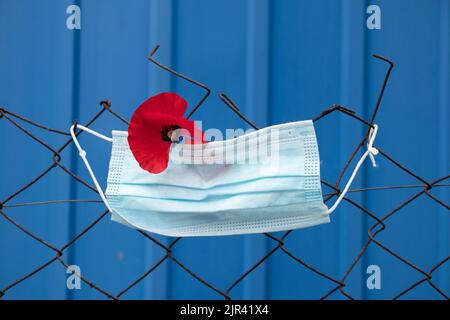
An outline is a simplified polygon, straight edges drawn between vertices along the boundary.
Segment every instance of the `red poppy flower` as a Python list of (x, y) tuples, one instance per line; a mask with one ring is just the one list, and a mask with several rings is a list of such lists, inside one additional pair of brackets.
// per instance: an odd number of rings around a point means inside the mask
[(143, 170), (156, 174), (163, 172), (167, 167), (169, 159), (169, 155), (170, 147), (173, 142), (177, 143), (179, 139), (174, 130), (183, 129), (189, 132), (191, 139), (186, 138), (185, 143), (204, 143), (203, 136), (203, 132), (195, 125), (194, 121), (185, 119), (183, 116), (187, 108), (187, 102), (177, 94), (173, 93), (162, 93), (148, 99), (137, 108), (131, 119), (128, 130), (128, 142), (133, 155)]

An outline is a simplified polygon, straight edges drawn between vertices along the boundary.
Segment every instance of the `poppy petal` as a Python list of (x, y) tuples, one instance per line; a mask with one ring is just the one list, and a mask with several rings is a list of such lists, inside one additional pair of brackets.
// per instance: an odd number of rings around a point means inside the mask
[[(131, 119), (128, 131), (128, 141), (132, 154), (143, 170), (153, 173), (161, 173), (166, 169), (168, 164), (171, 141), (165, 139), (162, 135), (167, 127), (176, 127), (187, 131), (190, 138), (185, 140), (187, 144), (198, 143), (204, 143), (204, 134), (196, 125), (194, 121), (185, 119), (182, 117), (187, 107), (186, 101), (178, 95), (169, 93), (163, 93), (149, 99), (140, 106), (134, 113)], [(163, 112), (158, 112), (161, 110), (166, 110)], [(169, 114), (167, 111), (174, 112)]]
[(171, 142), (162, 140), (160, 133), (167, 120), (167, 116), (156, 113), (147, 117), (133, 116), (128, 129), (128, 142), (133, 155), (141, 167), (145, 170), (154, 173), (160, 173), (167, 167), (169, 156), (169, 151)]
[(150, 98), (145, 101), (139, 106), (135, 112), (135, 114), (143, 116), (144, 114), (153, 113), (153, 112), (166, 114), (174, 116), (178, 116), (182, 117), (187, 109), (187, 101), (175, 93), (160, 93)]

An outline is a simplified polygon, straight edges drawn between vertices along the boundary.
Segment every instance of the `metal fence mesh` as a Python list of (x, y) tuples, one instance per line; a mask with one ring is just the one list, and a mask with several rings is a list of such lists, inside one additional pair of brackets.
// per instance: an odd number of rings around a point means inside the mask
[[(346, 282), (358, 263), (366, 253), (370, 246), (377, 246), (408, 267), (420, 273), (422, 277), (391, 298), (396, 299), (400, 298), (420, 285), (425, 282), (445, 299), (449, 299), (450, 294), (440, 289), (433, 280), (433, 273), (444, 265), (449, 262), (450, 255), (440, 261), (436, 261), (431, 269), (426, 270), (403, 257), (377, 238), (380, 233), (388, 227), (388, 219), (421, 197), (429, 197), (435, 205), (443, 207), (449, 211), (449, 205), (442, 199), (431, 193), (433, 188), (446, 188), (450, 186), (448, 182), (449, 174), (433, 181), (428, 181), (410, 170), (384, 151), (382, 147), (377, 145), (380, 155), (400, 170), (417, 180), (417, 185), (394, 185), (372, 188), (352, 189), (351, 193), (368, 192), (374, 190), (391, 190), (401, 188), (419, 188), (417, 192), (402, 203), (380, 217), (349, 197), (344, 198), (347, 203), (356, 208), (363, 214), (368, 216), (373, 223), (367, 230), (368, 238), (345, 271), (339, 279), (331, 276), (306, 262), (303, 257), (298, 257), (287, 248), (285, 240), (293, 231), (287, 231), (279, 237), (266, 233), (259, 236), (268, 238), (273, 245), (271, 249), (247, 270), (233, 281), (227, 288), (219, 288), (214, 285), (192, 270), (175, 256), (172, 249), (183, 238), (175, 238), (167, 245), (156, 239), (153, 235), (143, 231), (137, 230), (140, 235), (159, 248), (166, 254), (142, 275), (137, 275), (135, 280), (119, 292), (107, 292), (92, 280), (82, 275), (78, 275), (83, 282), (111, 299), (119, 299), (127, 292), (149, 276), (168, 259), (182, 268), (187, 274), (226, 299), (231, 299), (233, 289), (242, 281), (263, 264), (276, 252), (282, 252), (294, 261), (332, 283), (332, 289), (324, 293), (321, 299), (326, 299), (337, 291), (349, 299), (353, 299), (352, 293), (346, 290)], [(61, 153), (71, 144), (70, 133), (51, 128), (33, 121), (4, 108), (0, 108), (0, 119), (9, 122), (15, 127), (34, 140), (38, 144), (47, 149), (53, 154), (52, 163), (28, 183), (4, 199), (0, 203), (0, 214), (14, 228), (54, 252), (54, 257), (22, 277), (3, 287), (0, 291), (0, 297), (4, 296), (16, 286), (31, 278), (52, 264), (61, 263), (65, 268), (69, 267), (65, 254), (69, 247), (75, 246), (80, 239), (90, 232), (96, 232), (92, 229), (109, 214), (107, 210), (103, 213), (72, 239), (60, 247), (55, 246), (15, 221), (9, 213), (9, 207), (25, 205), (29, 206), (51, 204), (59, 201), (46, 201), (30, 203), (16, 203), (9, 205), (10, 201), (55, 170), (62, 170), (78, 183), (91, 190), (97, 192), (94, 186), (82, 179), (61, 162)], [(339, 112), (370, 128), (374, 122), (393, 64), (388, 59), (374, 55), (390, 65), (373, 112), (369, 120), (365, 120), (351, 110), (339, 105), (334, 105), (312, 120), (316, 122), (334, 112)], [(322, 180), (323, 185), (332, 189), (332, 193), (324, 195), (326, 202), (335, 197), (339, 196), (341, 191), (338, 187), (351, 162), (366, 142), (367, 136), (352, 151), (335, 184)], [(67, 136), (67, 140), (59, 149), (54, 149), (50, 144), (33, 134), (25, 127), (24, 123), (63, 136)], [(204, 89), (207, 93), (193, 109), (187, 117), (191, 117), (208, 97), (211, 92), (208, 87), (173, 70), (155, 60), (153, 56), (158, 47), (147, 57), (159, 67)], [(127, 124), (127, 120), (114, 111), (109, 101), (105, 100), (100, 102), (100, 111), (84, 126), (90, 126), (106, 113), (111, 114)], [(257, 127), (241, 113), (239, 109), (226, 94), (219, 94), (220, 99), (238, 116), (255, 128)], [(70, 199), (58, 202), (90, 202), (91, 200)]]

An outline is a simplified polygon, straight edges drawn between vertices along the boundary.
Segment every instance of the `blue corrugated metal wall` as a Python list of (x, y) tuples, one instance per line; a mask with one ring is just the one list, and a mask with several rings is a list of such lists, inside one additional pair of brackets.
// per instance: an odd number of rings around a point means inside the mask
[[(98, 101), (108, 97), (116, 111), (129, 118), (139, 103), (155, 92), (174, 90), (194, 104), (203, 94), (200, 90), (159, 70), (145, 59), (147, 53), (158, 43), (162, 45), (156, 56), (159, 60), (213, 88), (228, 93), (247, 116), (260, 126), (311, 118), (334, 103), (340, 103), (368, 117), (372, 109), (387, 66), (369, 56), (376, 52), (391, 58), (396, 64), (377, 121), (381, 125), (377, 144), (426, 179), (432, 180), (449, 173), (449, 145), (450, 6), (447, 0), (358, 1), (352, 0), (291, 1), (247, 0), (208, 1), (204, 0), (143, 0), (53, 1), (0, 0), (0, 106), (52, 127), (67, 130), (75, 118), (84, 123), (99, 110)], [(83, 274), (108, 291), (119, 292), (163, 256), (164, 252), (132, 230), (104, 219), (67, 251), (69, 263), (80, 265)], [(295, 232), (287, 238), (286, 245), (296, 255), (335, 278), (341, 278), (367, 239), (367, 228), (375, 222), (353, 207), (344, 203), (333, 215), (331, 224)], [(428, 197), (422, 197), (393, 217), (379, 239), (403, 256), (427, 270), (448, 255), (450, 247), (448, 210), (438, 206)], [(225, 288), (274, 246), (273, 241), (259, 235), (185, 239), (174, 247), (174, 254), (191, 269), (220, 288)], [(333, 284), (298, 265), (282, 252), (278, 252), (230, 292), (234, 298), (318, 298), (332, 288)], [(349, 277), (347, 291), (357, 298), (390, 298), (423, 276), (376, 246), (371, 246)], [(4, 198), (51, 165), (51, 155), (4, 121), (0, 125), (0, 198)], [(64, 244), (100, 215), (104, 209), (98, 205), (83, 204), (17, 208), (7, 211), (18, 221), (57, 246)], [(26, 274), (52, 257), (54, 253), (16, 230), (6, 219), (0, 219), (0, 288)], [(336, 113), (317, 125), (323, 177), (334, 182), (351, 150), (364, 134), (364, 127)], [(124, 298), (221, 298), (217, 294), (195, 280), (175, 264), (166, 262), (149, 277), (126, 294)], [(8, 298), (103, 298), (101, 294), (85, 285), (82, 290), (66, 291), (65, 270), (57, 262), (8, 292)], [(75, 198), (88, 199), (96, 196), (81, 188), (66, 175), (54, 172), (14, 201), (31, 201)], [(417, 183), (380, 157), (378, 169), (371, 169), (367, 163), (354, 186), (374, 186)], [(380, 217), (418, 191), (417, 190), (376, 191), (352, 196)], [(206, 127), (231, 128), (245, 125), (213, 96), (196, 114)], [(83, 136), (83, 141), (101, 181), (105, 181), (110, 147), (103, 142)], [(366, 290), (366, 265), (378, 264), (382, 271), (382, 290)], [(378, 4), (382, 11), (382, 30), (366, 30), (366, 9), (369, 4)], [(82, 29), (73, 31), (66, 29), (66, 7), (74, 3), (81, 7)], [(88, 181), (89, 177), (72, 149), (63, 154), (62, 161)], [(126, 128), (112, 116), (105, 116), (93, 127), (102, 132)], [(434, 281), (448, 293), (450, 289), (449, 263), (435, 272)], [(439, 294), (422, 284), (405, 298), (438, 298)], [(65, 140), (45, 132), (39, 132), (58, 147)], [(449, 199), (448, 187), (434, 191), (442, 199)]]

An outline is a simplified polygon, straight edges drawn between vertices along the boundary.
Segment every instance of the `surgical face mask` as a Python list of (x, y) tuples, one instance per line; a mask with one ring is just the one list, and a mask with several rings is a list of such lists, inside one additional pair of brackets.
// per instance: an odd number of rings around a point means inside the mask
[[(76, 127), (112, 143), (112, 150), (108, 176), (106, 194), (102, 190), (78, 141), (72, 126), (70, 131), (73, 139), (103, 201), (112, 214), (112, 220), (134, 228), (170, 236), (199, 236), (230, 235), (281, 231), (313, 226), (329, 222), (329, 216), (337, 207), (344, 197), (364, 160), (369, 156), (374, 164), (374, 156), (379, 152), (373, 145), (377, 130), (377, 125), (371, 131), (366, 151), (357, 164), (348, 182), (334, 205), (329, 208), (323, 203), (320, 176), (320, 158), (313, 121), (301, 121), (272, 126), (243, 135), (234, 139), (197, 145), (172, 145), (169, 155), (169, 164), (165, 171), (159, 174), (152, 174), (142, 169), (133, 156), (128, 144), (126, 131), (112, 131), (112, 139), (80, 125)], [(251, 162), (251, 153), (256, 149), (270, 150), (271, 156)], [(234, 150), (236, 156), (233, 162), (225, 159)]]

